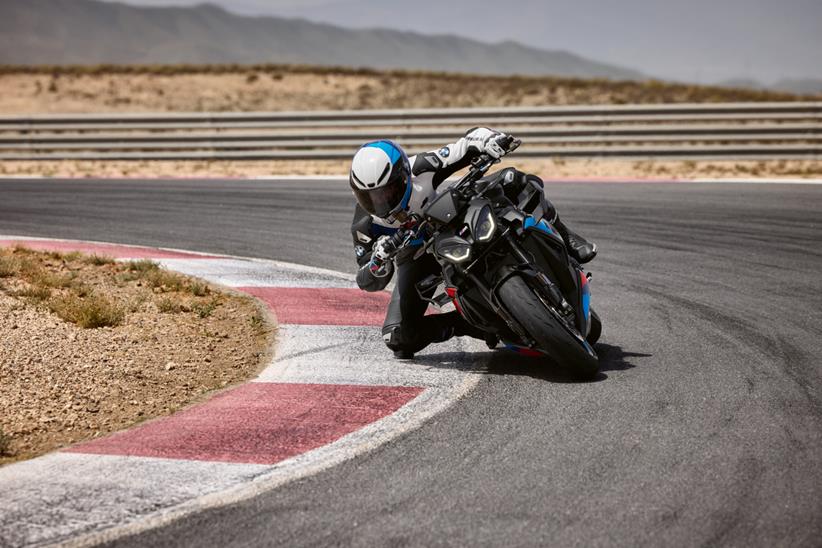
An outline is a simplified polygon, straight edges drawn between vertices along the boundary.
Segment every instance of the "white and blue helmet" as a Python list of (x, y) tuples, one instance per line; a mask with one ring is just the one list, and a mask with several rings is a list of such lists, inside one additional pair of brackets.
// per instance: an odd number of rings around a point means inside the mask
[(370, 214), (382, 218), (387, 218), (406, 207), (410, 195), (411, 187), (410, 183), (411, 171), (409, 160), (405, 152), (396, 144), (388, 139), (365, 143), (354, 156), (349, 178), (351, 189), (360, 206)]

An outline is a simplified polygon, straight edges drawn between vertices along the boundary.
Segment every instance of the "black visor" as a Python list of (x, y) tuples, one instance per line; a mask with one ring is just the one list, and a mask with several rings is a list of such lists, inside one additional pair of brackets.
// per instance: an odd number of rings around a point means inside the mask
[(353, 181), (349, 183), (358, 202), (363, 209), (372, 215), (382, 218), (386, 218), (401, 202), (405, 194), (407, 186), (407, 177), (403, 169), (397, 169), (386, 184), (373, 189), (362, 189), (355, 185)]

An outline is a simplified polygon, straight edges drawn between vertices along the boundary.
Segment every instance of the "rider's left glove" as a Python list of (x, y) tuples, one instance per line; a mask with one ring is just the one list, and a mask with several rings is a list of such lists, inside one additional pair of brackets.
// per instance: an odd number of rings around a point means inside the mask
[(504, 156), (507, 152), (499, 143), (500, 140), (507, 138), (507, 135), (503, 133), (497, 133), (494, 135), (490, 136), (483, 142), (483, 151), (493, 158), (498, 159)]

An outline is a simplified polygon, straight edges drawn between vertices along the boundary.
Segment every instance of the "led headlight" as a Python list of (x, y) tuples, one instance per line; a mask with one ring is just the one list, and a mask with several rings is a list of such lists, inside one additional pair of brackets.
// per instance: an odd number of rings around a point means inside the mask
[(471, 255), (471, 249), (470, 245), (457, 245), (441, 251), (441, 255), (450, 260), (457, 263), (465, 261), (469, 259)]
[(491, 209), (489, 206), (484, 206), (481, 210), (477, 218), (474, 232), (476, 240), (480, 242), (485, 242), (491, 239), (496, 231), (497, 225)]

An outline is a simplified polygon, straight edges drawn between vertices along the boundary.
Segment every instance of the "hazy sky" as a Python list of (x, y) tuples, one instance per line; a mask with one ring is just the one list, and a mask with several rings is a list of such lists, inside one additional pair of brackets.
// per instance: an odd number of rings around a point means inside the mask
[(322, 6), (334, 4), (344, 3), (348, 0), (206, 0), (103, 0), (107, 1), (115, 1), (134, 5), (153, 6), (161, 6), (172, 5), (189, 6), (206, 3), (216, 4), (236, 13), (251, 14), (277, 14), (279, 9), (312, 6)]
[[(354, 28), (383, 27), (424, 33), (455, 34), (493, 42), (512, 40), (547, 49), (563, 49), (598, 60), (626, 66), (662, 78), (701, 82), (715, 82), (739, 78), (753, 78), (768, 83), (784, 78), (822, 78), (822, 0), (417, 0), (402, 2), (398, 0), (210, 0), (214, 3), (236, 13), (292, 16)], [(195, 5), (203, 0), (125, 0), (132, 5)]]

